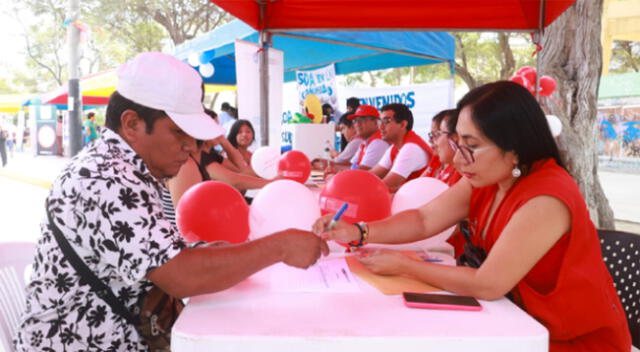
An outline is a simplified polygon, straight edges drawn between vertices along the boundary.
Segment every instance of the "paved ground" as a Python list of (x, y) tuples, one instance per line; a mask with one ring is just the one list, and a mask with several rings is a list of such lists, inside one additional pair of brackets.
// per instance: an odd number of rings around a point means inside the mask
[[(48, 193), (48, 187), (69, 159), (55, 156), (42, 156), (34, 157), (28, 154), (16, 153), (14, 157), (5, 168), (0, 168), (0, 242), (21, 240), (26, 241), (36, 241), (39, 234), (39, 225), (44, 215), (44, 201)], [(640, 173), (632, 173), (615, 171), (601, 171), (599, 175), (606, 194), (614, 211), (617, 229), (640, 234)]]

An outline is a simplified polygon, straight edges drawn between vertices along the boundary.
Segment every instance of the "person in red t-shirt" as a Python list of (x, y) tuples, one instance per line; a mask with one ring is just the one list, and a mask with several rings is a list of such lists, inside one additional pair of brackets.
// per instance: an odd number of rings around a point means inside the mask
[(435, 142), (435, 138), (437, 135), (440, 127), (440, 123), (448, 110), (443, 110), (437, 114), (432, 118), (431, 125), (431, 130), (428, 134), (428, 140), (431, 147), (434, 153), (433, 157), (429, 161), (425, 170), (420, 177), (434, 177), (435, 172), (439, 168), (441, 163), (439, 158), (437, 154), (437, 147)]
[(457, 182), (462, 177), (453, 164), (453, 158), (456, 151), (450, 143), (457, 143), (458, 139), (455, 129), (458, 115), (456, 109), (451, 109), (442, 111), (443, 116), (439, 124), (438, 130), (432, 133), (434, 141), (434, 150), (441, 165), (427, 173), (427, 169), (423, 174), (425, 176), (436, 178), (451, 186)]
[(380, 117), (378, 110), (374, 106), (368, 105), (359, 105), (352, 114), (345, 114), (349, 120), (353, 121), (353, 125), (356, 131), (356, 135), (365, 141), (360, 143), (356, 151), (350, 161), (351, 165), (333, 164), (333, 167), (329, 168), (325, 171), (325, 179), (340, 171), (348, 169), (355, 169), (368, 170), (375, 166), (388, 148), (389, 144), (382, 139), (378, 124)]
[(418, 209), (405, 211), (383, 220), (370, 223), (350, 224), (339, 222), (326, 232), (332, 213), (320, 218), (314, 225), (314, 231), (324, 238), (346, 243), (406, 243), (428, 238), (468, 218), (471, 243), (487, 253), (486, 259), (479, 258), (477, 265), (456, 267), (415, 260), (398, 252), (381, 250), (359, 258), (362, 263), (375, 273), (387, 275), (407, 274), (443, 290), (493, 301), (506, 295), (549, 330), (550, 351), (630, 351), (631, 340), (625, 314), (602, 256), (598, 235), (578, 186), (565, 168), (543, 112), (533, 96), (522, 86), (506, 80), (481, 86), (468, 92), (456, 106), (459, 113), (456, 129), (459, 139), (451, 145), (456, 148), (454, 163), (464, 178), (431, 202)]
[(392, 193), (396, 191), (407, 181), (418, 177), (423, 173), (433, 154), (431, 147), (419, 136), (413, 130), (413, 115), (409, 107), (404, 104), (395, 103), (386, 105), (381, 108), (381, 125), (380, 129), (382, 138), (391, 145), (374, 168), (369, 171), (382, 179)]

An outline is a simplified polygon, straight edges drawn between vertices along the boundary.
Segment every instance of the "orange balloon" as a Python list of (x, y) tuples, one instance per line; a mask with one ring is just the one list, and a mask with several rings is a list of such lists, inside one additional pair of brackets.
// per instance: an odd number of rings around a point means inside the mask
[(334, 213), (346, 202), (348, 207), (341, 219), (341, 220), (351, 223), (362, 221), (373, 221), (383, 219), (391, 215), (391, 196), (386, 185), (376, 176), (366, 171), (360, 170), (349, 170), (338, 173), (330, 179), (321, 192), (320, 197), (321, 214)]
[(309, 160), (303, 152), (292, 150), (282, 155), (278, 163), (278, 176), (302, 183), (306, 182), (311, 172), (311, 165)]
[(206, 181), (194, 185), (185, 192), (179, 202), (176, 211), (178, 228), (183, 237), (189, 242), (202, 241), (212, 242), (222, 240), (237, 244), (247, 241), (249, 233), (249, 207), (241, 193), (228, 184), (216, 181)]

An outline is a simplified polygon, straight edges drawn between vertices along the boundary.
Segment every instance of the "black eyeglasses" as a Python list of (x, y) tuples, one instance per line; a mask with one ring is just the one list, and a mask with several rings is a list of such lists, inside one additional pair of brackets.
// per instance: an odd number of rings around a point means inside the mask
[(368, 120), (373, 120), (377, 119), (375, 117), (363, 116), (358, 116), (353, 120), (355, 124), (356, 123), (361, 123)]
[(434, 132), (429, 132), (428, 135), (429, 140), (433, 143), (439, 136), (443, 134), (449, 136), (449, 135), (453, 135), (454, 133), (439, 130)]
[(392, 121), (396, 122), (397, 124), (397, 121), (395, 119), (391, 118), (382, 118), (380, 121), (381, 124), (383, 125), (387, 125)]
[(472, 149), (463, 145), (459, 145), (457, 142), (450, 138), (448, 138), (449, 145), (454, 152), (460, 151), (460, 152), (467, 163), (470, 164), (475, 162), (474, 153), (486, 148), (493, 146), (494, 145), (487, 145), (482, 147), (476, 148), (472, 150)]
[(449, 138), (448, 141), (449, 145), (454, 152), (460, 151), (463, 157), (467, 163), (471, 164), (471, 163), (475, 162), (475, 160), (473, 156), (473, 150), (465, 146), (461, 146), (456, 143), (453, 139)]

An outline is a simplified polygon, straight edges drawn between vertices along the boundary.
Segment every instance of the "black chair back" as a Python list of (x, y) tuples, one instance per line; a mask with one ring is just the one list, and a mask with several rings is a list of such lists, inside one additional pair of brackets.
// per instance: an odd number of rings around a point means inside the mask
[(610, 230), (598, 230), (604, 259), (606, 265), (612, 277), (623, 307), (625, 311), (632, 338), (632, 342), (635, 347), (640, 348), (640, 235), (626, 232)]

